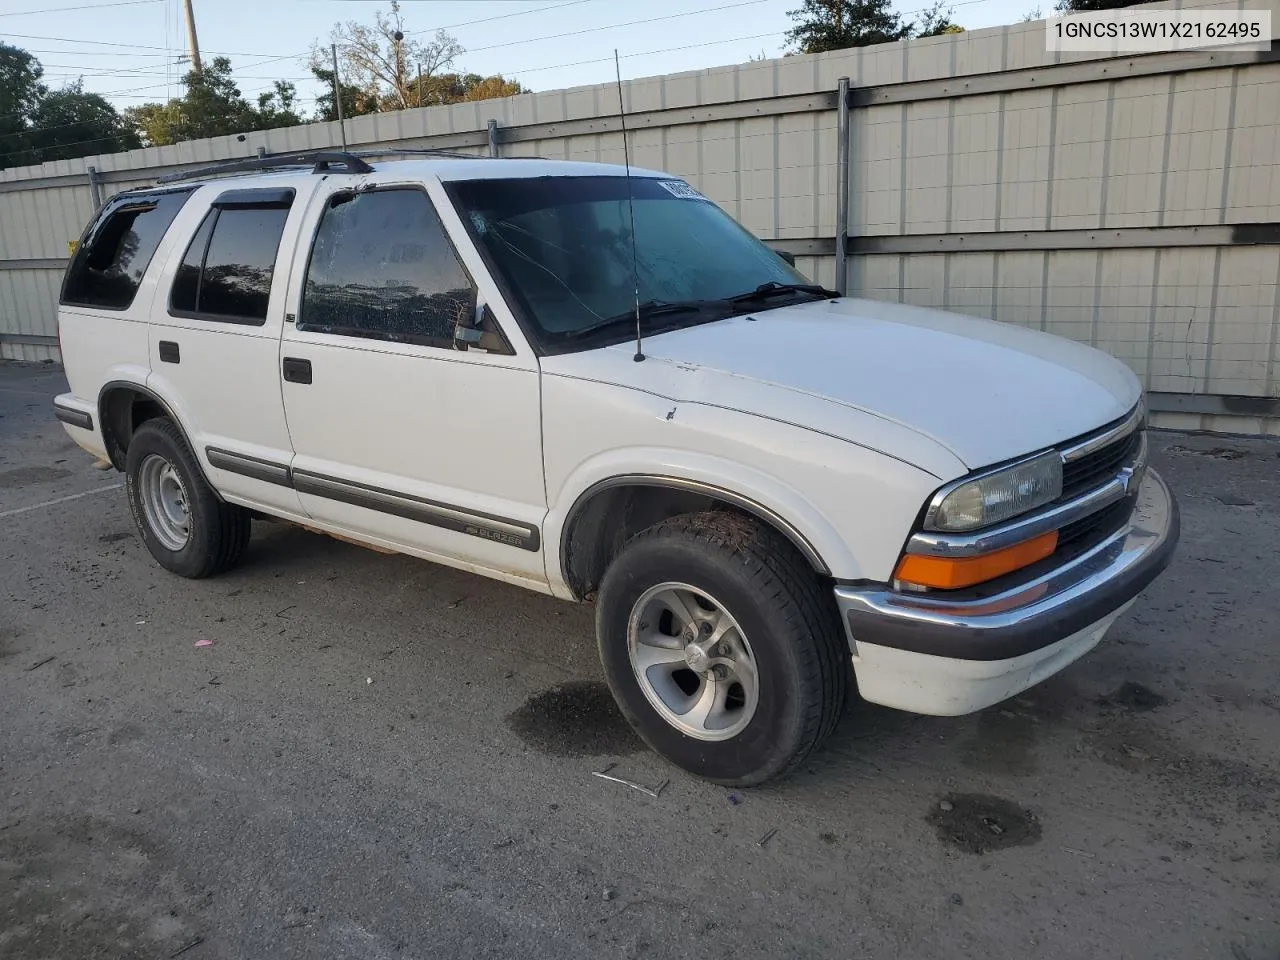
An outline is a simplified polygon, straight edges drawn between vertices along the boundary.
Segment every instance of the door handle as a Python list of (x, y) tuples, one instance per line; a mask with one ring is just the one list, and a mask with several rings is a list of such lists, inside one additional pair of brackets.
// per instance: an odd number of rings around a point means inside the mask
[(282, 363), (283, 377), (285, 381), (303, 384), (311, 384), (313, 381), (312, 368), (310, 360), (290, 357), (284, 357)]

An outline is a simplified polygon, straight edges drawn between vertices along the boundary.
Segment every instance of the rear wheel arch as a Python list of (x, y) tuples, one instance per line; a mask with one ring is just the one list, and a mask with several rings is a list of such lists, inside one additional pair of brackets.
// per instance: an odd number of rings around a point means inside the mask
[(124, 471), (129, 443), (137, 429), (148, 420), (160, 417), (168, 417), (182, 433), (190, 445), (190, 437), (170, 405), (152, 390), (134, 381), (109, 381), (99, 393), (98, 410), (103, 440), (111, 463), (118, 470)]
[(813, 544), (798, 528), (774, 510), (746, 496), (712, 484), (679, 478), (628, 474), (599, 481), (580, 494), (567, 515), (561, 534), (559, 559), (563, 578), (578, 600), (593, 597), (608, 566), (627, 541), (641, 531), (679, 515), (724, 510), (746, 516), (767, 527), (790, 543), (817, 577), (829, 578), (832, 573)]

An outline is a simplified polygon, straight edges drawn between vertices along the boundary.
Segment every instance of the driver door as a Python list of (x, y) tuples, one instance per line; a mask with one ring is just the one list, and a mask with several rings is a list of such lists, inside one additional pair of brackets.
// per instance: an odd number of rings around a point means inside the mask
[(546, 507), (542, 465), (539, 376), (536, 359), (524, 344), (484, 352), (455, 346), (454, 326), (475, 316), (481, 293), (450, 239), (424, 186), (370, 183), (368, 178), (333, 177), (312, 203), (301, 233), (313, 242), (300, 244), (293, 267), (280, 360), (285, 413), (294, 452), (292, 475), (304, 509), (323, 525), (371, 538), (421, 556), (546, 589), (540, 530)]

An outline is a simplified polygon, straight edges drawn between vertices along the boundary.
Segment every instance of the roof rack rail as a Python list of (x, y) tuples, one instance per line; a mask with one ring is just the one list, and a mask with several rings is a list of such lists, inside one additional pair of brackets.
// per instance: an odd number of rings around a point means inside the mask
[(291, 167), (312, 166), (315, 173), (327, 172), (335, 165), (341, 165), (348, 174), (365, 174), (373, 172), (373, 168), (355, 153), (339, 151), (321, 150), (267, 155), (227, 161), (208, 166), (170, 174), (157, 178), (157, 183), (161, 184), (238, 173), (243, 173)]
[(396, 156), (400, 155), (413, 156), (432, 156), (462, 159), (489, 159), (487, 155), (475, 154), (470, 154), (442, 148), (408, 148), (389, 147), (385, 148), (376, 148), (351, 151), (352, 156), (359, 157)]

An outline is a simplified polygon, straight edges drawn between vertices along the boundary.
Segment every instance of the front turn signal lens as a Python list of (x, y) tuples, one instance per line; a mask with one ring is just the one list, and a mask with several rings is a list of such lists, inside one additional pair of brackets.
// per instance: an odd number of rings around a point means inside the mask
[(953, 558), (906, 554), (902, 557), (895, 571), (895, 579), (907, 584), (937, 589), (958, 589), (987, 581), (1032, 564), (1053, 554), (1057, 546), (1058, 538), (1057, 530), (1011, 546), (978, 556)]

